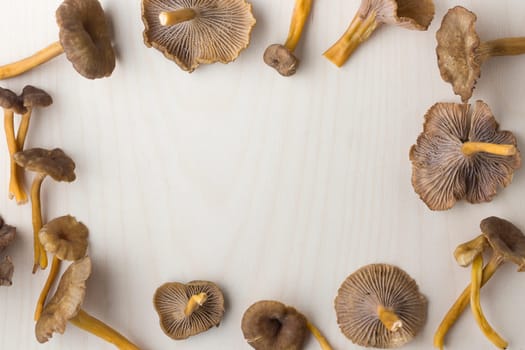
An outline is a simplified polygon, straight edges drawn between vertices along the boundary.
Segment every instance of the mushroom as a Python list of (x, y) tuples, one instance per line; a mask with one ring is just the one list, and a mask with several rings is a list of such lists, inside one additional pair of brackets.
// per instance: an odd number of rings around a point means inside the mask
[(159, 320), (161, 328), (166, 335), (175, 340), (181, 340), (208, 330), (214, 326), (218, 327), (222, 319), (224, 312), (224, 298), (222, 293), (218, 286), (211, 282), (205, 281), (192, 281), (186, 284), (175, 282), (166, 283), (160, 286), (156, 291), (153, 298), (154, 306), (159, 316)]
[(56, 20), (59, 27), (59, 41), (52, 44), (28, 58), (9, 64), (0, 67), (0, 79), (5, 79), (17, 76), (65, 52), (67, 59), (72, 62), (74, 69), (83, 76), (89, 79), (101, 78), (110, 76), (115, 66), (115, 55), (111, 43), (109, 27), (103, 10), (98, 0), (64, 0), (56, 12)]
[[(518, 265), (518, 272), (525, 272), (525, 236), (517, 227), (508, 221), (497, 217), (488, 217), (481, 221), (480, 226), (482, 234), (475, 239), (460, 245), (456, 248), (455, 255), (456, 259), (461, 266), (473, 265), (473, 282), (468, 285), (449, 310), (440, 324), (434, 335), (434, 346), (443, 350), (445, 336), (450, 328), (468, 305), (470, 300), (474, 315), (478, 324), (487, 337), (500, 348), (506, 348), (506, 341), (494, 332), (484, 317), (479, 304), (479, 289), (486, 284), (503, 263), (510, 261)], [(488, 248), (492, 249), (492, 256), (481, 272), (482, 262), (482, 254)]]
[(305, 316), (299, 312), (294, 308), (277, 301), (263, 300), (252, 304), (245, 312), (243, 316), (241, 326), (243, 334), (249, 345), (258, 350), (298, 350), (302, 349), (309, 329), (320, 344), (322, 350), (328, 350), (332, 349), (327, 340), (315, 326), (307, 320)]
[(53, 103), (52, 97), (48, 93), (41, 89), (30, 85), (26, 85), (23, 89), (21, 96), (19, 98), (26, 111), (22, 116), (16, 139), (17, 141), (17, 148), (19, 151), (23, 150), (27, 134), (29, 127), (30, 120), (32, 115), (33, 109), (39, 107), (47, 107)]
[(426, 114), (423, 131), (409, 152), (412, 163), (412, 184), (415, 191), (431, 210), (445, 210), (454, 206), (455, 202), (464, 198), (471, 203), (490, 202), (495, 195), (499, 187), (504, 187), (510, 184), (514, 171), (521, 166), (521, 158), (514, 135), (508, 131), (498, 131), (499, 127), (487, 104), (478, 100), (471, 109), (469, 104), (435, 103)]
[(1, 217), (0, 218), (0, 252), (4, 251), (7, 246), (9, 246), (14, 239), (16, 235), (16, 228), (12, 226), (5, 224), (5, 223)]
[(339, 289), (335, 302), (337, 321), (344, 335), (354, 343), (364, 347), (390, 348), (402, 346), (414, 338), (422, 328), (426, 321), (427, 313), (427, 300), (419, 291), (417, 284), (406, 272), (395, 266), (384, 264), (371, 264), (363, 267), (347, 277)]
[(434, 4), (432, 0), (421, 0), (417, 1), (409, 0), (362, 0), (360, 7), (347, 30), (336, 43), (325, 52), (324, 56), (340, 68), (343, 65), (362, 42), (366, 41), (371, 34), (382, 24), (393, 24), (407, 29), (416, 30), (427, 30), (434, 16)]
[(86, 254), (88, 243), (87, 239), (89, 230), (83, 223), (79, 222), (72, 216), (66, 215), (54, 219), (50, 221), (41, 228), (38, 234), (39, 240), (46, 251), (54, 255), (48, 278), (45, 283), (37, 302), (34, 316), (35, 322), (39, 319), (50, 289), (56, 278), (60, 269), (61, 261), (66, 260), (71, 261), (75, 261), (83, 258)]
[(14, 271), (14, 266), (12, 260), (9, 256), (6, 256), (2, 262), (0, 264), (0, 286), (11, 286), (12, 284), (12, 278)]
[(104, 323), (89, 314), (81, 308), (85, 296), (86, 286), (86, 281), (89, 277), (91, 273), (91, 259), (87, 256), (72, 263), (63, 274), (54, 295), (44, 309), (40, 318), (36, 323), (35, 328), (35, 334), (38, 342), (43, 343), (47, 342), (55, 331), (64, 334), (68, 320), (74, 325), (103, 339), (110, 343), (114, 344), (117, 348), (124, 350), (141, 350), (136, 345), (132, 343), (122, 335)]
[[(12, 259), (7, 255), (0, 264), (0, 286), (12, 286), (12, 278), (14, 270)], [(16, 228), (12, 226), (5, 224), (2, 218), (0, 216), (0, 252), (2, 252), (14, 239), (16, 235)]]
[(37, 268), (45, 269), (47, 266), (47, 256), (43, 247), (38, 238), (38, 233), (42, 226), (42, 219), (40, 195), (40, 191), (43, 180), (49, 175), (56, 181), (60, 181), (71, 182), (75, 180), (76, 176), (74, 172), (75, 164), (72, 159), (65, 154), (61, 149), (48, 150), (40, 148), (33, 148), (27, 150), (15, 153), (14, 158), (18, 165), (28, 170), (36, 173), (31, 189), (32, 217), (34, 240), (34, 258), (33, 273), (35, 273)]
[(288, 35), (284, 45), (278, 44), (272, 44), (265, 50), (263, 58), (265, 63), (278, 71), (282, 76), (289, 76), (294, 75), (299, 64), (299, 59), (293, 54), (300, 39), (304, 28), (305, 23), (309, 15), (312, 5), (312, 0), (296, 0)]
[(467, 102), (472, 95), (477, 80), (481, 73), (481, 65), (489, 58), (493, 56), (499, 56), (516, 55), (525, 53), (525, 37), (507, 38), (481, 42), (475, 30), (476, 15), (463, 7), (457, 6), (448, 11), (444, 17), (440, 29), (436, 32), (437, 46), (436, 50), (440, 72), (442, 79), (452, 85), (455, 94), (460, 96), (463, 102)]
[(142, 0), (142, 18), (145, 28), (143, 34), (144, 42), (147, 47), (153, 47), (162, 52), (166, 58), (175, 61), (183, 71), (193, 72), (202, 63), (212, 63), (216, 62), (227, 63), (236, 59), (241, 51), (249, 45), (251, 31), (256, 21), (251, 12), (252, 6), (244, 0), (213, 0), (209, 1), (189, 0)]

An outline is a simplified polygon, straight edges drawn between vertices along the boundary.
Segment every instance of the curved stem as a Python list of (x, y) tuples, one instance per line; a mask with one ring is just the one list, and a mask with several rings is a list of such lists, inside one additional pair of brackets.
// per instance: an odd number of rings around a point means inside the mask
[(33, 273), (35, 273), (38, 268), (45, 269), (47, 266), (47, 255), (38, 237), (38, 233), (42, 226), (42, 216), (41, 209), (40, 192), (42, 183), (46, 176), (45, 174), (38, 173), (35, 177), (31, 189), (32, 218), (34, 246), (34, 258)]
[(16, 139), (18, 150), (21, 151), (24, 149), (24, 146), (28, 130), (32, 112), (32, 108), (31, 107), (27, 107), (27, 112), (22, 116), (20, 124), (17, 132)]
[(125, 350), (140, 350), (140, 348), (131, 342), (121, 334), (112, 328), (101, 321), (90, 315), (88, 313), (81, 309), (77, 315), (73, 318), (69, 320), (72, 324), (103, 339), (108, 342), (114, 344), (118, 349)]
[(480, 43), (476, 53), (481, 57), (482, 61), (487, 59), (492, 56), (500, 56), (519, 55), (525, 53), (525, 37), (515, 37), (511, 38), (505, 38), (488, 41)]
[(401, 328), (403, 327), (403, 323), (399, 318), (397, 314), (391, 310), (387, 309), (384, 307), (380, 305), (377, 310), (377, 314), (379, 318), (379, 319), (385, 327), (386, 328), (390, 331), (395, 332)]
[(161, 25), (166, 26), (170, 26), (194, 19), (196, 17), (196, 13), (193, 9), (189, 8), (182, 8), (177, 10), (168, 12), (163, 12), (165, 11), (159, 13), (159, 21)]
[(293, 11), (292, 18), (289, 30), (288, 36), (284, 45), (290, 52), (294, 51), (300, 39), (307, 19), (310, 13), (313, 0), (297, 0)]
[(15, 138), (14, 125), (14, 114), (13, 110), (8, 109), (4, 109), (4, 127), (6, 138), (10, 159), (10, 170), (9, 193), (9, 198), (15, 198), (18, 204), (22, 204), (27, 202), (27, 195), (24, 190), (19, 179), (19, 168), (14, 160), (13, 156), (18, 150), (17, 143)]
[(57, 276), (60, 269), (61, 260), (54, 256), (49, 273), (48, 277), (38, 299), (35, 311), (34, 318), (35, 321), (38, 321), (40, 317), (46, 301), (49, 291)]
[(185, 316), (190, 316), (197, 309), (205, 303), (208, 297), (206, 293), (203, 292), (196, 295), (192, 295), (187, 304), (184, 311)]
[(2, 66), (0, 66), (0, 79), (5, 79), (14, 77), (24, 73), (48, 61), (64, 52), (62, 47), (59, 42), (55, 42), (47, 47), (31, 56), (16, 62)]
[(496, 155), (505, 156), (510, 156), (515, 155), (517, 151), (515, 145), (501, 144), (496, 144), (481, 142), (465, 142), (462, 146), (461, 150), (463, 154), (468, 156), (480, 152), (488, 153)]
[(332, 350), (332, 348), (328, 341), (322, 334), (319, 330), (319, 329), (314, 326), (311, 322), (307, 321), (307, 327), (314, 337), (316, 338), (319, 343), (322, 350)]

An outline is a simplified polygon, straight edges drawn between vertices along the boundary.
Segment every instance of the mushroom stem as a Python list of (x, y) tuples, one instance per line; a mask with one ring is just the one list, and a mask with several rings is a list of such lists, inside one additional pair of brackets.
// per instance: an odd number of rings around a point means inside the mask
[(14, 196), (18, 204), (22, 204), (27, 202), (27, 195), (21, 184), (19, 177), (19, 167), (14, 160), (13, 155), (20, 149), (18, 149), (14, 131), (14, 114), (13, 110), (4, 109), (4, 126), (7, 144), (9, 152), (10, 158), (10, 171), (9, 192), (9, 196), (10, 200)]
[(81, 308), (77, 315), (73, 318), (69, 320), (72, 324), (105, 340), (110, 343), (114, 344), (118, 348), (122, 350), (140, 350), (140, 348), (131, 342), (126, 338), (118, 332), (112, 328), (101, 321), (90, 315)]
[(21, 121), (17, 132), (16, 139), (18, 150), (18, 151), (22, 151), (24, 147), (25, 141), (27, 134), (31, 117), (32, 112), (32, 108), (28, 107), (26, 113), (22, 115)]
[(311, 322), (307, 321), (306, 325), (308, 329), (317, 340), (319, 343), (322, 350), (332, 350), (332, 348), (328, 341), (322, 334), (319, 329), (314, 326)]
[(190, 8), (183, 8), (174, 11), (166, 12), (160, 12), (158, 18), (159, 16), (159, 21), (161, 25), (166, 26), (170, 26), (194, 19), (196, 16), (196, 11)]
[(479, 152), (483, 152), (501, 156), (511, 156), (517, 153), (516, 147), (514, 145), (502, 144), (496, 144), (481, 142), (466, 142), (462, 144), (461, 150), (465, 156), (469, 156)]
[(470, 303), (472, 312), (477, 323), (480, 328), (485, 335), (494, 345), (500, 349), (506, 349), (509, 343), (503, 339), (491, 326), (486, 319), (481, 309), (480, 296), (480, 292), (483, 268), (483, 258), (481, 253), (474, 258), (472, 265), (470, 297)]
[(201, 306), (206, 302), (208, 298), (207, 294), (203, 292), (196, 295), (192, 295), (187, 304), (184, 311), (185, 316), (190, 316), (197, 309)]
[[(470, 293), (471, 285), (469, 284), (455, 302), (444, 317), (434, 335), (433, 346), (442, 350), (444, 347), (444, 339), (448, 331), (470, 302)], [(484, 268), (481, 280), (480, 288), (484, 286), (502, 264), (502, 260), (493, 257)]]
[(377, 28), (380, 23), (376, 20), (376, 11), (371, 11), (365, 16), (363, 16), (359, 13), (355, 16), (347, 30), (335, 44), (326, 51), (323, 55), (338, 67), (342, 66), (362, 42), (366, 41), (373, 31)]
[(2, 66), (0, 66), (0, 80), (14, 77), (24, 73), (42, 64), (63, 53), (64, 51), (60, 42), (56, 42), (41, 50), (33, 55), (19, 61)]
[(289, 30), (288, 36), (284, 45), (290, 52), (294, 51), (300, 39), (307, 19), (311, 10), (312, 0), (297, 0), (295, 5)]
[(388, 309), (381, 305), (379, 305), (377, 309), (377, 314), (379, 318), (379, 319), (386, 328), (390, 331), (395, 332), (399, 330), (399, 329), (403, 327), (403, 323), (395, 312), (389, 309)]
[(476, 53), (480, 56), (482, 61), (486, 60), (492, 56), (504, 56), (525, 54), (525, 37), (515, 37), (511, 38), (505, 38), (488, 41), (480, 43)]
[(485, 235), (482, 234), (474, 239), (464, 243), (460, 245), (455, 249), (454, 254), (455, 258), (459, 265), (464, 267), (470, 265), (476, 256), (482, 253), (489, 245)]
[(41, 209), (40, 192), (42, 183), (46, 176), (46, 175), (42, 173), (38, 173), (35, 177), (31, 189), (32, 216), (32, 220), (34, 239), (34, 258), (33, 273), (35, 273), (38, 268), (45, 269), (47, 266), (47, 255), (38, 237), (38, 233), (42, 227), (42, 216)]
[(59, 272), (61, 263), (61, 260), (54, 256), (48, 277), (38, 299), (35, 311), (34, 318), (35, 321), (38, 321), (40, 317), (46, 301), (49, 291)]

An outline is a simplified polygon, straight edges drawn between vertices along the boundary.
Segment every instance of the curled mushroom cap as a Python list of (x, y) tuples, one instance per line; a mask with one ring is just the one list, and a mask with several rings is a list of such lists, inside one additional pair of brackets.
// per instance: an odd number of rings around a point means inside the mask
[(522, 272), (525, 271), (525, 237), (521, 230), (509, 221), (496, 217), (488, 217), (481, 221), (480, 226), (481, 230), (491, 247), (497, 259), (513, 262), (518, 266), (518, 271)]
[(0, 286), (11, 286), (12, 284), (12, 278), (14, 271), (14, 266), (11, 257), (7, 256), (6, 256), (2, 262), (0, 262)]
[(88, 238), (88, 228), (82, 223), (78, 221), (72, 216), (68, 215), (53, 219), (43, 226), (39, 232), (39, 238), (46, 251), (56, 255), (61, 260), (66, 260), (73, 261), (81, 258), (85, 256), (88, 245), (87, 236)]
[(218, 326), (222, 319), (224, 312), (224, 298), (222, 293), (218, 286), (211, 282), (205, 281), (193, 281), (186, 284), (175, 282), (165, 283), (156, 290), (153, 300), (154, 306), (159, 316), (160, 325), (165, 334), (173, 339), (181, 340), (208, 330), (214, 326)]
[(27, 108), (42, 107), (47, 107), (53, 103), (52, 97), (48, 93), (41, 89), (30, 85), (28, 85), (23, 88), (22, 94), (20, 97), (22, 101), (23, 106)]
[(76, 176), (74, 172), (75, 164), (71, 158), (65, 154), (62, 150), (57, 148), (52, 150), (48, 150), (40, 148), (33, 148), (21, 152), (17, 152), (14, 156), (16, 162), (22, 167), (30, 171), (41, 173), (51, 176), (55, 181), (62, 181), (71, 182), (75, 180)]
[(466, 104), (438, 103), (431, 107), (426, 114), (423, 131), (409, 152), (412, 163), (412, 183), (415, 190), (431, 210), (443, 210), (451, 208), (456, 201), (464, 198), (471, 203), (489, 202), (495, 195), (499, 187), (505, 187), (511, 182), (514, 171), (521, 166), (521, 158), (514, 135), (508, 131), (498, 131), (499, 126), (486, 103), (477, 100), (471, 111), (471, 106)]
[(191, 0), (142, 0), (142, 18), (145, 28), (143, 35), (145, 45), (159, 50), (169, 59), (175, 61), (181, 69), (191, 72), (202, 63), (212, 63), (216, 62), (227, 63), (236, 59), (241, 51), (249, 45), (251, 31), (256, 22), (251, 11), (251, 5), (244, 0), (213, 0), (209, 1)]
[(380, 264), (371, 264), (361, 268), (349, 276), (340, 287), (335, 302), (337, 321), (344, 335), (357, 344), (365, 347), (390, 348), (402, 346), (416, 336), (426, 322), (427, 312), (427, 300), (419, 291), (417, 284), (406, 272), (392, 265)]
[(24, 114), (27, 110), (21, 102), (16, 94), (12, 91), (8, 89), (2, 88), (0, 86), (0, 107), (6, 110), (11, 110), (18, 114)]
[(14, 239), (16, 235), (16, 228), (12, 226), (5, 224), (5, 223), (1, 217), (0, 218), (0, 252), (2, 252)]

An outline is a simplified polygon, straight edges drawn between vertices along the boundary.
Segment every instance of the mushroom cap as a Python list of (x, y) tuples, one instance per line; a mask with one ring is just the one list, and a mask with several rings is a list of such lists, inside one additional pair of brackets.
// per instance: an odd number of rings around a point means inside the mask
[(60, 42), (69, 61), (71, 61), (75, 70), (83, 76), (89, 79), (93, 79), (107, 77), (111, 75), (115, 67), (115, 56), (111, 42), (110, 32), (107, 20), (100, 3), (96, 0), (65, 0), (58, 8), (56, 12), (56, 20), (59, 27), (59, 36)]
[(27, 112), (27, 109), (23, 105), (16, 94), (12, 91), (8, 89), (0, 88), (0, 106), (4, 109), (12, 110), (18, 114), (23, 114)]
[(480, 226), (481, 230), (486, 237), (493, 251), (498, 257), (506, 261), (510, 261), (518, 265), (518, 271), (522, 272), (525, 271), (525, 237), (519, 229), (509, 221), (493, 216), (484, 219), (481, 221)]
[(12, 226), (5, 224), (2, 218), (0, 216), (0, 252), (4, 250), (14, 239), (16, 235), (16, 228)]
[[(214, 326), (218, 326), (222, 319), (224, 312), (224, 298), (222, 292), (216, 284), (206, 281), (192, 281), (186, 284), (175, 282), (166, 283), (162, 285), (156, 290), (153, 300), (154, 306), (159, 316), (160, 325), (165, 334), (171, 338), (177, 340), (181, 340), (208, 330)], [(206, 293), (208, 299), (201, 305), (190, 315), (186, 316), (184, 311), (188, 302), (192, 296), (202, 293)]]
[(28, 108), (41, 107), (46, 107), (52, 104), (53, 100), (49, 94), (43, 90), (30, 85), (28, 85), (23, 88), (22, 94), (20, 98), (24, 107)]
[(46, 305), (40, 317), (35, 326), (35, 334), (38, 342), (43, 343), (47, 342), (52, 336), (54, 332), (64, 333), (66, 326), (68, 320), (76, 316), (79, 312), (85, 296), (86, 282), (91, 273), (91, 259), (87, 256), (72, 263), (63, 274), (54, 295)]
[(88, 235), (88, 229), (83, 223), (79, 222), (72, 216), (66, 215), (54, 219), (50, 221), (41, 228), (38, 235), (40, 240), (46, 251), (56, 255), (60, 260), (67, 260), (72, 261), (77, 260), (85, 256), (87, 251), (88, 243), (87, 239)]
[(456, 6), (448, 11), (444, 17), (440, 28), (435, 35), (438, 43), (436, 50), (440, 72), (442, 79), (452, 85), (454, 93), (460, 96), (463, 102), (468, 101), (472, 95), (475, 84), (481, 73), (481, 60), (476, 51), (480, 44), (480, 40), (475, 30), (476, 15), (468, 10), (460, 6)]
[(410, 159), (412, 163), (412, 184), (416, 192), (431, 210), (443, 210), (451, 208), (456, 201), (464, 198), (471, 203), (490, 202), (495, 195), (499, 187), (506, 187), (512, 180), (513, 172), (521, 166), (521, 158), (519, 150), (512, 156), (502, 156), (481, 152), (468, 156), (464, 155), (461, 149), (463, 143), (467, 141), (500, 144), (509, 144), (517, 147), (516, 139), (510, 131), (498, 131), (499, 126), (486, 103), (477, 100), (472, 111), (469, 104), (437, 103), (432, 106), (426, 114), (423, 131), (419, 136), (416, 144), (410, 149)]
[(413, 30), (427, 30), (433, 19), (435, 12), (435, 8), (433, 0), (362, 0), (359, 12), (363, 18), (374, 11), (377, 17), (377, 22), (396, 25)]
[(308, 332), (306, 318), (293, 307), (287, 306), (280, 302), (264, 300), (256, 302), (247, 309), (243, 315), (241, 327), (245, 338), (250, 346), (258, 350), (298, 350), (302, 349)]
[[(416, 336), (426, 322), (427, 312), (427, 299), (419, 291), (417, 284), (406, 272), (395, 266), (384, 264), (372, 264), (363, 267), (347, 277), (339, 289), (335, 302), (335, 308), (337, 316), (337, 321), (344, 335), (349, 338), (352, 342), (361, 346), (381, 348), (392, 348), (402, 346)], [(392, 311), (401, 319), (403, 326), (396, 331), (391, 331), (384, 326), (377, 315), (379, 305)]]
[(12, 278), (14, 271), (14, 266), (11, 258), (12, 257), (6, 256), (2, 262), (0, 264), (0, 286), (11, 286), (12, 284)]
[(279, 44), (271, 44), (265, 51), (263, 57), (265, 63), (279, 72), (282, 76), (290, 76), (296, 73), (299, 63), (299, 59), (293, 55), (291, 51), (283, 45)]
[[(249, 45), (251, 32), (256, 21), (252, 14), (252, 6), (244, 0), (212, 0), (208, 1), (194, 0), (142, 0), (142, 18), (145, 28), (143, 34), (144, 42), (147, 47), (153, 47), (162, 52), (165, 57), (176, 62), (182, 70), (193, 72), (202, 63), (212, 63), (217, 62), (228, 63), (236, 59), (241, 51)], [(194, 19), (170, 26), (162, 26), (159, 21), (159, 13), (177, 10), (184, 8), (191, 8), (197, 13)]]
[(62, 181), (71, 182), (75, 180), (76, 176), (74, 172), (75, 166), (74, 161), (61, 150), (58, 148), (50, 150), (39, 148), (33, 148), (27, 150), (21, 151), (14, 154), (14, 158), (17, 164), (27, 170), (48, 175), (57, 181)]

